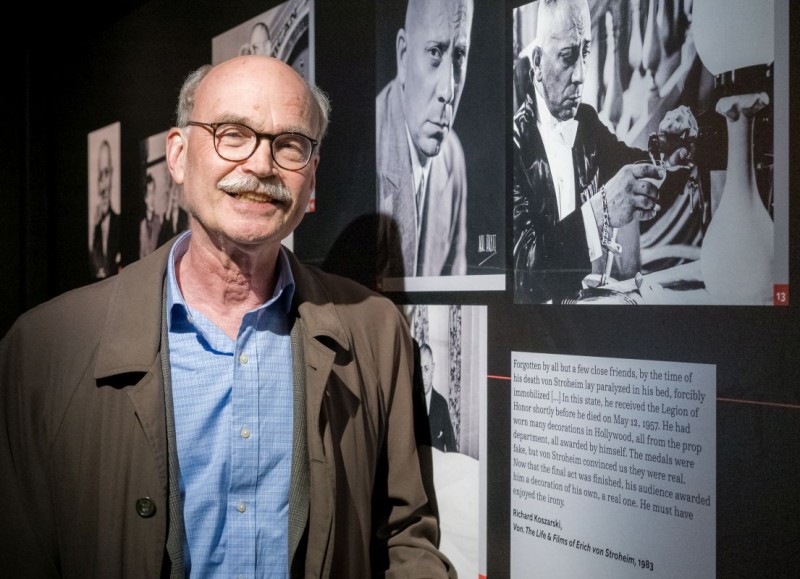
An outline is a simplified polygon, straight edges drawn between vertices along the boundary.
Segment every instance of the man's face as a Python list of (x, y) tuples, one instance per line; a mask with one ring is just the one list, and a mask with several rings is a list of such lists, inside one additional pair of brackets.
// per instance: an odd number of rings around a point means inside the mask
[(250, 54), (259, 55), (269, 55), (271, 48), (271, 44), (267, 28), (263, 25), (259, 24), (254, 27), (251, 33), (249, 46), (250, 50)]
[[(280, 168), (272, 159), (269, 139), (261, 139), (255, 152), (247, 160), (236, 162), (224, 160), (215, 151), (211, 131), (203, 127), (192, 126), (182, 129), (171, 129), (168, 137), (167, 150), (168, 160), (174, 180), (184, 186), (183, 195), (187, 208), (193, 217), (192, 230), (209, 237), (217, 246), (230, 247), (276, 246), (301, 222), (311, 191), (315, 185), (315, 172), (319, 157), (315, 153), (304, 169), (293, 171)], [(258, 56), (243, 56), (219, 65), (208, 74), (197, 90), (192, 120), (211, 123), (224, 121), (243, 123), (258, 132), (274, 134), (289, 131), (298, 131), (313, 138), (317, 135), (319, 123), (316, 106), (303, 81), (289, 66), (277, 60)], [(246, 184), (237, 191), (223, 181), (243, 180)], [(257, 186), (273, 187), (273, 193), (255, 191)], [(281, 199), (276, 187), (282, 187), (288, 196)]]
[(586, 70), (586, 64), (591, 42), (591, 20), (588, 6), (585, 0), (564, 0), (555, 8), (548, 11), (546, 23), (540, 23), (539, 29), (542, 35), (540, 46), (534, 49), (533, 69), (535, 86), (545, 101), (551, 114), (560, 121), (572, 119), (576, 115), (581, 96)]
[(472, 0), (410, 0), (405, 29), (400, 31), (397, 41), (398, 61), (398, 75), (403, 88), (402, 101), (409, 132), (422, 161), (439, 153), (442, 143), (451, 130), (466, 74), (472, 11)]
[(98, 161), (98, 187), (99, 205), (101, 210), (101, 214), (105, 215), (108, 211), (110, 207), (112, 183), (113, 171), (110, 148), (104, 143), (100, 146)]
[(424, 391), (426, 395), (430, 392), (433, 381), (434, 366), (431, 353), (426, 349), (422, 349), (420, 357), (420, 362), (424, 387)]

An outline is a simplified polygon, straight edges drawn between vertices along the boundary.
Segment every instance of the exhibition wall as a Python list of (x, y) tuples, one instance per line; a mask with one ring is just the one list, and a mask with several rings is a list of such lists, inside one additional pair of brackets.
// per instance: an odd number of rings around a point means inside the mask
[[(382, 93), (398, 74), (398, 31), (405, 26), (406, 0), (334, 2), (312, 0), (219, 2), (152, 0), (124, 3), (102, 17), (99, 28), (87, 21), (61, 28), (54, 17), (24, 23), (25, 42), (7, 47), (12, 59), (2, 181), (7, 206), (0, 219), (0, 239), (6, 248), (0, 329), (4, 334), (21, 312), (67, 290), (110, 276), (147, 253), (153, 214), (163, 227), (173, 200), (181, 197), (165, 166), (163, 137), (173, 123), (178, 92), (185, 75), (198, 66), (254, 50), (250, 36), (257, 21), (271, 26), (270, 50), (328, 93), (332, 104), (331, 125), (321, 147), (316, 190), (301, 225), (286, 243), (303, 261), (355, 279), (391, 298), (404, 311), (416, 341), (432, 346), (434, 389), (446, 399), (456, 446), (435, 457), (444, 549), (465, 577), (800, 577), (800, 370), (800, 319), (789, 292), (797, 275), (798, 215), (790, 210), (798, 180), (798, 8), (785, 0), (753, 3), (760, 17), (707, 24), (710, 0), (591, 1), (591, 48), (585, 56), (581, 100), (604, 130), (649, 165), (652, 137), (670, 111), (690, 109), (696, 124), (691, 134), (692, 160), (663, 182), (660, 218), (613, 229), (623, 252), (609, 261), (607, 248), (584, 270), (570, 263), (539, 269), (524, 240), (544, 222), (518, 220), (539, 194), (523, 142), (525, 106), (535, 78), (538, 2), (475, 0), (456, 98), (442, 149), (453, 155), (447, 184), (436, 190), (430, 177), (427, 251), (403, 269), (384, 269), (389, 253), (403, 247), (403, 216), (384, 193)], [(95, 243), (103, 142), (111, 149), (110, 206), (119, 215), (118, 246), (100, 260)], [(737, 186), (747, 182), (753, 208), (721, 225)], [(757, 59), (734, 74), (716, 61), (735, 47)], [(444, 265), (427, 268), (434, 252), (440, 231), (450, 232)], [(383, 247), (386, 224), (400, 231), (396, 247)], [(587, 198), (605, 194), (589, 174)], [(757, 222), (769, 231), (754, 241)], [(742, 150), (745, 164), (730, 161)]]

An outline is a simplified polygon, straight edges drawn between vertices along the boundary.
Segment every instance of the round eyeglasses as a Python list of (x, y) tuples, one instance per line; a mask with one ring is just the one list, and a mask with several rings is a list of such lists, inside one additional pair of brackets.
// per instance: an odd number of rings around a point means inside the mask
[(256, 150), (261, 140), (265, 138), (269, 140), (272, 157), (275, 163), (280, 167), (287, 170), (300, 170), (308, 164), (318, 141), (297, 132), (286, 132), (275, 135), (264, 133), (259, 133), (245, 125), (237, 123), (208, 123), (193, 121), (188, 121), (188, 125), (204, 127), (211, 132), (215, 149), (218, 155), (223, 159), (234, 162), (241, 162), (251, 157)]

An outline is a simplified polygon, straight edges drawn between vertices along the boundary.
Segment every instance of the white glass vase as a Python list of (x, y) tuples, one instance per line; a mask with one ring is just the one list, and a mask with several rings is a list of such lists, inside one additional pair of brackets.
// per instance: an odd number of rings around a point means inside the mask
[(753, 162), (752, 143), (753, 117), (770, 102), (766, 93), (725, 96), (717, 102), (716, 111), (726, 117), (728, 132), (728, 164), (722, 195), (703, 240), (701, 251), (702, 274), (706, 289), (719, 303), (746, 304), (762, 304), (771, 302), (774, 242), (774, 225), (757, 189)]

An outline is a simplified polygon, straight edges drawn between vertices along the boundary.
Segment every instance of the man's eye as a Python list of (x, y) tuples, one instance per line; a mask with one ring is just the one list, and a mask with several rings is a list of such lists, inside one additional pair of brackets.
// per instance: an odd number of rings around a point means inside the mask
[(280, 150), (284, 150), (288, 152), (298, 152), (304, 149), (302, 142), (298, 139), (292, 139), (286, 138), (284, 139), (276, 140), (274, 145), (276, 149)]
[(577, 47), (561, 52), (561, 57), (564, 63), (568, 66), (572, 66), (577, 62), (579, 55), (579, 51)]
[(223, 130), (218, 130), (217, 134), (220, 139), (242, 139), (247, 137), (242, 131), (236, 128), (226, 128)]

